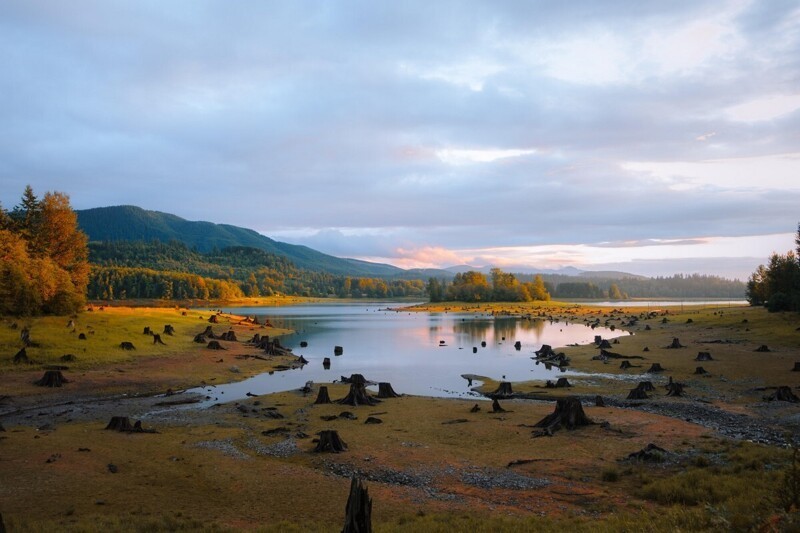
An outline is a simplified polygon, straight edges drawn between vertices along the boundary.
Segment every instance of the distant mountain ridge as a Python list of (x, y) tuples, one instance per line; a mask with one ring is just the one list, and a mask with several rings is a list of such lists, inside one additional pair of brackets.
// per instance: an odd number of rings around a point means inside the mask
[(77, 210), (79, 227), (88, 235), (90, 241), (148, 241), (157, 240), (165, 243), (173, 240), (181, 242), (202, 252), (237, 246), (256, 248), (291, 260), (296, 267), (312, 271), (322, 271), (337, 275), (405, 279), (418, 279), (437, 271), (404, 270), (391, 265), (331, 256), (302, 245), (294, 245), (273, 240), (253, 230), (226, 224), (219, 224), (203, 221), (190, 221), (171, 214), (143, 209), (136, 206), (125, 205)]

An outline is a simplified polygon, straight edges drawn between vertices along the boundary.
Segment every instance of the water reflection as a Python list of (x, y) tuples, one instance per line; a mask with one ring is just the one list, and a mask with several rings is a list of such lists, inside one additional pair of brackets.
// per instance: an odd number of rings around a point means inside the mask
[[(226, 401), (244, 398), (247, 393), (260, 394), (303, 387), (306, 381), (325, 382), (358, 373), (375, 382), (390, 382), (398, 393), (438, 396), (462, 396), (470, 393), (462, 374), (487, 376), (497, 380), (517, 381), (554, 378), (561, 374), (558, 367), (547, 368), (531, 360), (534, 351), (546, 343), (556, 347), (576, 343), (590, 343), (597, 334), (609, 339), (627, 333), (601, 328), (591, 329), (581, 324), (553, 323), (545, 320), (463, 313), (413, 313), (388, 311), (386, 303), (369, 305), (361, 304), (308, 305), (274, 308), (230, 308), (225, 311), (268, 319), (276, 326), (291, 329), (297, 332), (281, 337), (282, 344), (294, 349), (295, 354), (304, 356), (310, 363), (302, 369), (261, 375), (235, 384), (224, 385)], [(342, 356), (334, 356), (334, 346), (343, 346)], [(323, 368), (324, 358), (329, 358), (330, 364)], [(300, 349), (301, 341), (308, 344)]]

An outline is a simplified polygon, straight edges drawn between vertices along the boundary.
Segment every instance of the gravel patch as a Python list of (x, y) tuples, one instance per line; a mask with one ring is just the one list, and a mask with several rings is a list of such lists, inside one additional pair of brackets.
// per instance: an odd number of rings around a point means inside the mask
[(537, 489), (550, 485), (551, 482), (545, 478), (534, 478), (522, 475), (512, 471), (500, 470), (485, 468), (475, 468), (461, 473), (461, 482), (484, 489), (509, 489), (516, 490)]
[(251, 457), (236, 447), (230, 438), (225, 440), (202, 441), (195, 444), (193, 447), (207, 449), (216, 450), (227, 456), (238, 459), (243, 460), (251, 459)]
[(250, 439), (247, 444), (249, 449), (253, 450), (258, 455), (262, 456), (283, 457), (287, 457), (301, 453), (301, 451), (296, 442), (293, 438), (289, 438), (273, 444), (265, 444), (257, 439)]

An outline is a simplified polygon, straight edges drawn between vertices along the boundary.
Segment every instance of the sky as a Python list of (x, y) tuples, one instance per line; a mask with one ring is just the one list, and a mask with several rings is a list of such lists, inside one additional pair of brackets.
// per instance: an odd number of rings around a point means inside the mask
[(389, 2), (223, 1), (3, 0), (0, 9), (0, 201), (7, 210), (17, 204), (26, 183), (38, 193), (55, 190), (68, 194), (75, 209), (128, 204), (199, 220), (243, 226), (282, 241), (306, 245), (333, 255), (390, 263), (404, 268), (495, 265), (512, 272), (516, 268), (617, 270), (646, 275), (704, 273), (744, 279), (772, 253), (792, 250), (800, 214), (800, 3), (794, 0), (712, 1), (417, 1)]

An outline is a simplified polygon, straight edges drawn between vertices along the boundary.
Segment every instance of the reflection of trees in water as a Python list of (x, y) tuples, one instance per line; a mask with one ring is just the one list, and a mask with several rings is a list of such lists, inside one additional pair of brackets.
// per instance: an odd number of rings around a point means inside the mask
[(439, 340), (441, 340), (442, 325), (438, 324), (428, 326), (428, 337), (430, 341), (434, 341), (438, 344)]
[(454, 333), (458, 336), (465, 336), (471, 341), (476, 343), (486, 339), (491, 335), (494, 342), (499, 344), (505, 336), (506, 342), (513, 341), (518, 331), (530, 332), (535, 334), (537, 342), (544, 330), (545, 324), (543, 320), (530, 320), (513, 317), (496, 317), (492, 319), (464, 319), (456, 321), (453, 327)]

